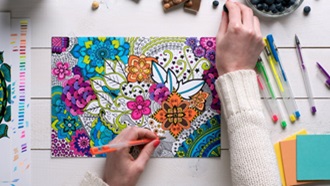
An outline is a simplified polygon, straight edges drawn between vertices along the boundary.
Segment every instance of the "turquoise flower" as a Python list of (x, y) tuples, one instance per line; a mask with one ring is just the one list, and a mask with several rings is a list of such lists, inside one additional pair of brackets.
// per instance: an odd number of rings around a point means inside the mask
[(93, 77), (99, 76), (104, 74), (104, 59), (117, 60), (121, 61), (125, 64), (127, 64), (130, 45), (123, 37), (109, 37), (111, 38), (105, 37), (87, 37), (83, 38), (78, 38), (78, 42), (73, 48), (71, 52), (74, 57), (78, 59), (78, 63), (77, 64), (81, 69), (82, 74), (85, 79), (89, 79)]
[(90, 134), (91, 141), (90, 142), (91, 147), (96, 146), (100, 146), (108, 144), (110, 141), (116, 137), (116, 134), (106, 126), (103, 124), (100, 118), (97, 118), (92, 124), (92, 128)]
[(52, 119), (52, 127), (58, 134), (58, 138), (60, 139), (64, 139), (69, 142), (71, 141), (73, 135), (74, 136), (76, 132), (76, 131), (83, 127), (82, 126), (81, 122), (78, 117), (79, 116), (74, 116), (70, 114), (67, 110), (64, 109), (64, 110), (56, 115), (57, 117), (56, 119)]
[(60, 86), (55, 86), (53, 87), (52, 88), (52, 101), (51, 99), (52, 107), (52, 121), (54, 121), (57, 117), (58, 114), (63, 113), (66, 107), (64, 102), (62, 101), (61, 97), (63, 90), (64, 89)]

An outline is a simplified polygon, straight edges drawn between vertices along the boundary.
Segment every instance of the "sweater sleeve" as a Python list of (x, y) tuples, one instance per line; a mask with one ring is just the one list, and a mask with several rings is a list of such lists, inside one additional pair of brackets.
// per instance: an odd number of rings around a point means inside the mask
[(108, 186), (108, 184), (104, 183), (102, 179), (95, 175), (89, 172), (86, 172), (86, 173), (81, 183), (80, 182), (80, 186)]
[(271, 186), (280, 186), (281, 184), (274, 151), (270, 137), (270, 133), (265, 126), (266, 122), (262, 108), (260, 96), (258, 89), (256, 74), (253, 70), (240, 70), (223, 75), (218, 78), (216, 82), (216, 88), (221, 100), (221, 111), (228, 126), (228, 133), (230, 149), (231, 169), (232, 179), (233, 185), (237, 185), (241, 186), (246, 185), (252, 186), (256, 185), (260, 186), (264, 185)]

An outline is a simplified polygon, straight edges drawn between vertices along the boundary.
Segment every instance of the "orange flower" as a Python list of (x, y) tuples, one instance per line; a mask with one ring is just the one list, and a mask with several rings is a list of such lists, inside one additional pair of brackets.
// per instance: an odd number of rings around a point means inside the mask
[(202, 111), (204, 109), (204, 105), (206, 104), (204, 104), (209, 94), (205, 92), (201, 91), (199, 92), (193, 96), (192, 97), (191, 104), (197, 108), (197, 109)]
[(162, 102), (162, 108), (155, 112), (152, 116), (155, 120), (161, 123), (162, 123), (162, 129), (165, 130), (169, 130), (174, 137), (176, 137), (181, 133), (183, 129), (189, 129), (192, 121), (193, 121), (198, 114), (196, 110), (192, 108), (189, 108), (189, 102), (182, 99), (178, 93), (174, 92), (168, 97), (167, 101)]
[(151, 73), (151, 66), (153, 61), (156, 62), (158, 61), (155, 58), (149, 57), (142, 55), (140, 57), (133, 55), (131, 55), (128, 60), (128, 66), (126, 69), (127, 73), (128, 71), (127, 80), (130, 82), (137, 82), (135, 81), (141, 82), (149, 77)]

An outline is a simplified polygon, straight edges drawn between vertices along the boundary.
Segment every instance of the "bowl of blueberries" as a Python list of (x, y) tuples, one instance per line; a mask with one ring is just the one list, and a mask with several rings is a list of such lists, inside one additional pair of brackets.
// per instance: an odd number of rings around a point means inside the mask
[(302, 4), (303, 0), (246, 0), (246, 3), (258, 14), (266, 17), (270, 17), (274, 18), (277, 17), (281, 17), (292, 13), (293, 12)]

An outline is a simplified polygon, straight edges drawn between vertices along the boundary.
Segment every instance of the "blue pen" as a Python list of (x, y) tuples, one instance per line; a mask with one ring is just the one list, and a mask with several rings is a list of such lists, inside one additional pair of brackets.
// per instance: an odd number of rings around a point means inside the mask
[[(278, 65), (281, 72), (281, 76), (283, 80), (283, 85), (285, 85), (285, 95), (287, 95), (289, 99), (292, 103), (294, 108), (294, 111), (293, 111), (297, 119), (300, 117), (300, 113), (298, 109), (297, 105), (293, 96), (292, 90), (289, 82), (286, 75), (282, 65), (280, 59), (277, 47), (276, 46), (272, 34), (268, 34), (270, 35), (267, 35), (267, 39), (271, 50), (271, 52), (274, 58)], [(283, 99), (285, 99), (284, 97)]]

